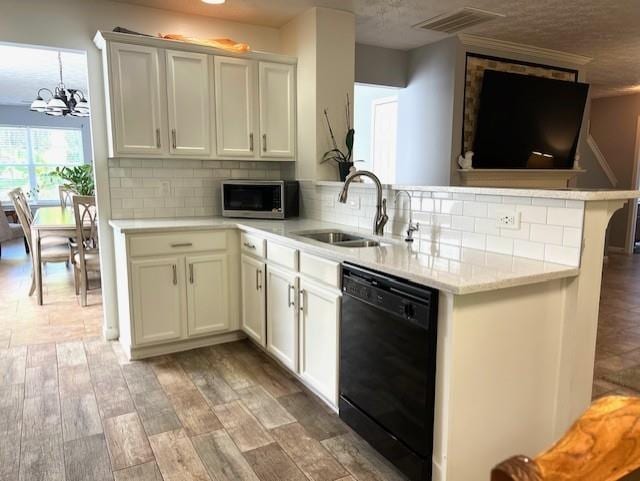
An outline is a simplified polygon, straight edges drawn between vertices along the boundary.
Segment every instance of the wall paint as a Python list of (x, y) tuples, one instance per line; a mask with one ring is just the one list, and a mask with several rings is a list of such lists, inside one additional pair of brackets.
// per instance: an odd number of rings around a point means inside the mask
[(383, 86), (402, 87), (406, 87), (408, 76), (409, 52), (400, 50), (361, 44), (356, 44), (355, 49), (355, 81), (359, 83)]
[[(636, 187), (632, 185), (633, 167), (635, 154), (636, 132), (637, 121), (640, 114), (640, 94), (593, 99), (591, 103), (591, 122), (590, 127), (591, 133), (615, 174), (619, 182), (616, 188), (625, 189), (632, 189)], [(616, 247), (624, 247), (627, 227), (628, 209), (626, 204), (625, 207), (614, 214), (610, 223), (609, 232), (609, 245)]]
[(97, 195), (100, 211), (100, 234), (102, 273), (102, 289), (104, 301), (105, 335), (109, 338), (117, 337), (117, 306), (113, 249), (113, 236), (108, 222), (111, 214), (107, 155), (106, 116), (104, 103), (97, 99), (104, 99), (101, 58), (98, 50), (92, 42), (97, 29), (111, 30), (117, 25), (152, 34), (162, 32), (183, 33), (195, 36), (226, 36), (249, 43), (254, 49), (277, 52), (280, 48), (280, 32), (276, 29), (230, 22), (207, 17), (201, 17), (107, 1), (59, 0), (55, 2), (45, 2), (34, 0), (4, 0), (0, 22), (0, 41), (73, 49), (87, 52), (89, 87), (90, 98), (95, 99), (92, 103), (91, 127), (93, 134), (94, 168), (96, 177)]
[(0, 124), (38, 127), (79, 128), (82, 130), (84, 157), (86, 163), (91, 163), (93, 155), (91, 144), (91, 137), (90, 122), (89, 118), (84, 118), (68, 116), (62, 117), (54, 117), (46, 115), (42, 113), (30, 111), (28, 106), (0, 105)]
[(454, 120), (454, 99), (457, 73), (456, 66), (458, 42), (457, 38), (450, 38), (411, 51), (409, 57), (409, 77), (407, 87), (399, 92), (398, 127), (398, 161), (396, 174), (398, 184), (450, 185), (450, 165), (452, 154), (453, 137), (458, 135), (459, 130), (451, 131)]

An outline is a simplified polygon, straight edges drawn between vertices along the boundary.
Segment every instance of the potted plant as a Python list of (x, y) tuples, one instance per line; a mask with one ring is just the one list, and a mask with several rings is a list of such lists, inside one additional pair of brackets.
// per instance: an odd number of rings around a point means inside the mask
[(58, 167), (53, 171), (49, 173), (50, 176), (57, 179), (62, 180), (62, 185), (79, 195), (84, 196), (91, 196), (95, 194), (95, 187), (91, 163), (70, 167)]
[(322, 163), (329, 161), (333, 161), (337, 163), (339, 170), (340, 180), (344, 181), (349, 174), (351, 168), (354, 164), (352, 157), (355, 131), (351, 126), (350, 103), (349, 97), (347, 94), (346, 113), (346, 118), (347, 132), (345, 138), (346, 153), (339, 149), (329, 119), (327, 109), (324, 109), (324, 114), (332, 142), (333, 148), (325, 153), (322, 158)]

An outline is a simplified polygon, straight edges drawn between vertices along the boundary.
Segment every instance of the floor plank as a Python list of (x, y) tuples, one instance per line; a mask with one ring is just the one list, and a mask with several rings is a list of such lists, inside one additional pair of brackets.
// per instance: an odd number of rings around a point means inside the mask
[(64, 455), (65, 463), (66, 481), (112, 481), (113, 478), (104, 434), (97, 434), (91, 436), (64, 442)]
[(56, 433), (22, 441), (20, 465), (20, 481), (65, 481), (65, 472), (62, 442), (60, 435)]
[(249, 451), (243, 454), (261, 481), (307, 481), (306, 477), (284, 452), (278, 444), (273, 443), (266, 446)]
[(112, 469), (115, 471), (128, 467), (152, 461), (154, 458), (146, 435), (137, 413), (128, 413), (120, 416), (109, 418), (104, 421), (105, 436), (111, 460)]
[(320, 442), (309, 435), (300, 424), (294, 423), (279, 427), (271, 431), (272, 435), (285, 452), (289, 455), (296, 465), (313, 481), (334, 481), (349, 474), (336, 460), (320, 443)]
[(117, 358), (109, 342), (106, 342), (101, 339), (98, 340), (84, 341), (84, 345), (87, 361), (90, 366), (117, 365)]
[(252, 450), (264, 446), (273, 442), (273, 438), (270, 435), (239, 400), (234, 402), (217, 406), (213, 408), (216, 415), (228, 433), (242, 452)]
[(246, 388), (252, 385), (256, 382), (252, 377), (250, 372), (246, 367), (230, 354), (228, 350), (221, 345), (213, 346), (206, 349), (204, 354), (213, 366), (217, 369), (220, 374), (233, 390)]
[(178, 429), (182, 426), (164, 390), (160, 388), (153, 391), (134, 393), (133, 398), (135, 406), (148, 436), (168, 431), (172, 431)]
[(58, 371), (59, 381), (59, 390), (61, 398), (68, 397), (76, 397), (94, 393), (89, 372), (88, 365), (82, 365), (65, 366), (59, 367)]
[(113, 473), (115, 481), (164, 481), (155, 461), (119, 470)]
[(330, 412), (318, 401), (314, 399), (308, 393), (300, 392), (288, 396), (280, 397), (278, 401), (305, 429), (310, 435), (316, 439), (321, 440), (327, 439), (347, 432), (345, 424), (340, 420), (338, 416)]
[(128, 364), (122, 366), (124, 376), (129, 389), (132, 394), (153, 391), (161, 388), (161, 386), (157, 379), (155, 374), (150, 364), (143, 362), (137, 362)]
[(211, 371), (202, 375), (196, 376), (193, 377), (193, 381), (211, 407), (221, 404), (225, 404), (233, 401), (239, 399), (237, 392), (233, 390), (220, 373), (215, 369), (211, 367)]
[(14, 430), (0, 432), (0, 481), (14, 481), (18, 479), (19, 473), (20, 450), (21, 442), (21, 435), (20, 424), (13, 429)]
[(212, 479), (219, 481), (260, 481), (229, 435), (223, 430), (219, 430), (192, 438), (192, 442), (198, 454), (205, 466)]
[(16, 347), (5, 350), (0, 357), (0, 385), (24, 384), (25, 379), (25, 375), (27, 351), (25, 347)]
[(25, 397), (28, 398), (46, 395), (58, 395), (58, 378), (57, 365), (53, 362), (52, 364), (29, 367), (26, 369), (25, 384)]
[(208, 404), (197, 389), (185, 390), (187, 391), (173, 393), (168, 395), (170, 401), (188, 436), (193, 436), (217, 430), (223, 426), (213, 412)]
[(275, 398), (270, 395), (261, 385), (255, 385), (236, 391), (243, 403), (260, 422), (265, 428), (270, 429), (287, 424), (295, 422), (295, 418), (282, 407)]
[(353, 433), (348, 433), (322, 441), (322, 445), (329, 450), (338, 461), (353, 475), (360, 480), (364, 479), (374, 481), (405, 481), (407, 480), (363, 440)]
[(20, 384), (14, 384), (12, 385), (0, 386), (0, 433), (5, 432), (10, 432), (17, 428), (20, 432), (24, 397), (24, 385)]
[(130, 413), (135, 411), (134, 404), (121, 369), (117, 363), (107, 365), (90, 366), (91, 377), (101, 418), (105, 419)]
[(24, 399), (23, 417), (22, 439), (27, 440), (37, 438), (43, 438), (51, 436), (61, 436), (62, 432), (61, 427), (61, 413), (58, 395), (56, 394)]
[(35, 367), (44, 366), (56, 365), (57, 363), (56, 345), (53, 342), (48, 344), (39, 344), (29, 345), (27, 348), (27, 368), (31, 368)]
[(74, 341), (72, 342), (68, 342), (58, 343), (56, 347), (57, 349), (57, 355), (58, 363), (59, 367), (68, 366), (86, 365), (87, 361), (83, 342), (79, 341)]
[(170, 359), (151, 364), (151, 365), (161, 386), (168, 394), (180, 392), (195, 388), (195, 386), (178, 362)]
[(177, 430), (158, 434), (150, 437), (149, 440), (164, 481), (212, 481), (186, 433), (182, 430)]
[(83, 396), (62, 398), (62, 422), (63, 436), (65, 441), (70, 441), (84, 437), (102, 433), (103, 429), (96, 401), (93, 394), (87, 394)]

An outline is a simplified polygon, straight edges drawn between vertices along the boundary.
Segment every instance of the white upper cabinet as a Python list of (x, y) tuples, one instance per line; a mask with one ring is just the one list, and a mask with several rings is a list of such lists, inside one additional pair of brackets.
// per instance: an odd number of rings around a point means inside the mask
[(212, 118), (211, 98), (212, 80), (210, 76), (210, 56), (204, 54), (166, 50), (166, 59), (167, 92), (168, 100), (169, 144), (171, 154), (180, 154), (204, 157), (208, 157), (211, 152), (211, 141), (212, 135), (211, 124)]
[(256, 142), (255, 135), (255, 117), (254, 113), (255, 105), (254, 99), (255, 95), (254, 62), (249, 60), (216, 56), (214, 60), (215, 80), (216, 128), (217, 136), (217, 153), (221, 156), (230, 156), (253, 157), (255, 153)]
[(110, 47), (111, 65), (111, 95), (113, 131), (112, 136), (114, 155), (137, 154), (160, 154), (167, 151), (166, 129), (163, 125), (164, 112), (160, 94), (164, 89), (164, 82), (160, 75), (160, 62), (158, 49), (146, 46), (112, 43)]
[(187, 294), (188, 334), (191, 337), (228, 330), (230, 324), (229, 307), (229, 293), (228, 288), (229, 282), (228, 255), (224, 253), (186, 257), (187, 277)]
[(260, 156), (267, 158), (271, 157), (278, 158), (293, 158), (295, 149), (295, 90), (294, 69), (293, 65), (265, 62), (259, 62), (259, 100), (260, 122)]

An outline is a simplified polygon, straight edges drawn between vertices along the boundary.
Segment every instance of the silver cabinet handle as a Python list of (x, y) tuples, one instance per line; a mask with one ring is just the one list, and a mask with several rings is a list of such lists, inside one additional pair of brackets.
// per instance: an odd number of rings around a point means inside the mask
[(259, 269), (257, 270), (256, 271), (256, 290), (258, 290), (262, 289), (262, 271), (263, 270)]
[(174, 150), (177, 148), (177, 142), (176, 137), (177, 139), (176, 130), (177, 129), (172, 129), (172, 146)]
[(245, 242), (243, 243), (244, 247), (245, 247), (249, 249), (256, 249), (256, 247), (255, 245), (248, 242)]
[(301, 312), (304, 311), (304, 299), (305, 291), (304, 289), (300, 289), (299, 296), (299, 308)]
[(190, 283), (193, 284), (194, 284), (194, 266), (191, 262), (189, 265), (189, 271)]
[(295, 303), (292, 299), (292, 295), (291, 292), (293, 288), (295, 294), (295, 286), (290, 284), (288, 286), (288, 307), (291, 307), (295, 305)]
[(253, 152), (254, 150), (254, 135), (255, 134), (251, 133), (249, 135), (250, 151)]
[(178, 281), (177, 276), (177, 267), (175, 264), (172, 266), (173, 278), (173, 285), (177, 285)]
[(191, 243), (176, 243), (169, 245), (173, 248), (188, 247), (190, 247), (194, 245)]
[(156, 128), (156, 144), (157, 148), (160, 148), (161, 146), (160, 131), (159, 127), (157, 130)]
[(266, 133), (262, 135), (263, 145), (262, 143), (262, 148), (263, 152), (267, 152), (267, 137)]

